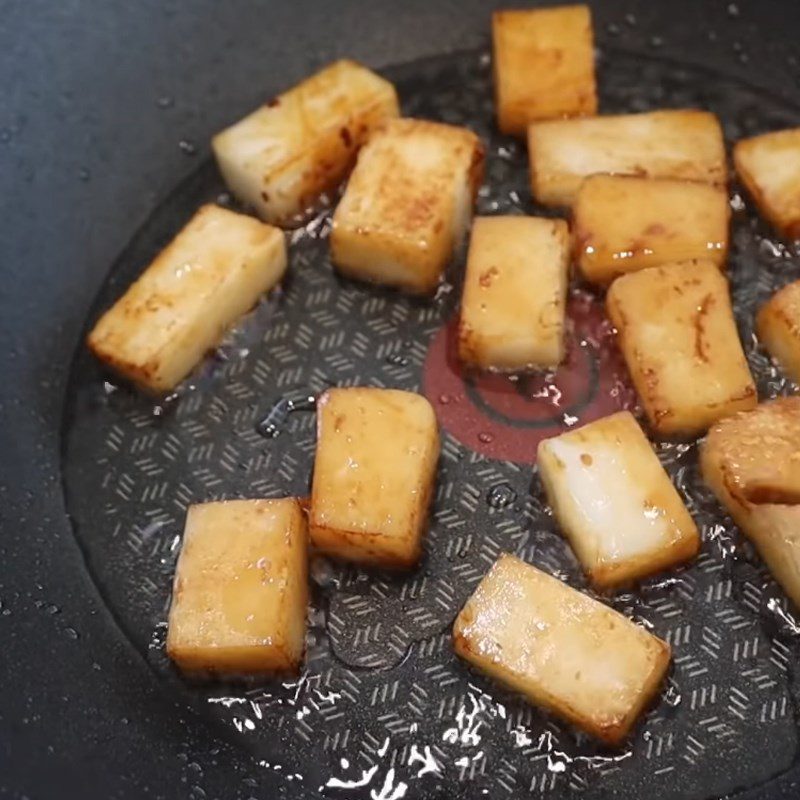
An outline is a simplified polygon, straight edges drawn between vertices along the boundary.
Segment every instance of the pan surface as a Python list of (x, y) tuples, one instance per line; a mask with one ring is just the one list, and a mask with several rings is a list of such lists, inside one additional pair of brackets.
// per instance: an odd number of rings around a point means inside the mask
[[(446, 784), (452, 797), (471, 798), (534, 790), (593, 798), (621, 792), (665, 798), (703, 798), (765, 780), (788, 768), (797, 751), (794, 620), (757, 559), (741, 543), (698, 477), (695, 445), (661, 445), (659, 453), (701, 527), (705, 545), (696, 565), (643, 583), (635, 592), (610, 598), (619, 610), (636, 617), (673, 645), (676, 668), (665, 694), (627, 748), (610, 754), (596, 751), (519, 699), (502, 693), (458, 662), (449, 643), (453, 617), (499, 552), (510, 551), (582, 587), (585, 581), (550, 515), (531, 467), (538, 440), (635, 403), (598, 298), (577, 286), (570, 298), (570, 355), (556, 373), (520, 378), (462, 376), (449, 341), (459, 294), (460, 258), (433, 302), (418, 301), (336, 277), (328, 260), (329, 211), (290, 236), (290, 280), (242, 323), (174, 396), (155, 403), (106, 379), (85, 349), (78, 354), (68, 392), (63, 463), (67, 508), (97, 583), (118, 621), (157, 673), (271, 769), (333, 797), (345, 790), (424, 793)], [(315, 441), (313, 397), (330, 385), (372, 385), (424, 391), (436, 408), (446, 435), (423, 564), (409, 576), (388, 576), (314, 559), (310, 570), (316, 585), (306, 666), (299, 679), (252, 686), (187, 687), (172, 676), (163, 651), (165, 616), (186, 506), (206, 499), (307, 494)], [(397, 85), (406, 114), (471, 126), (488, 145), (487, 176), (478, 201), (478, 213), (523, 213), (531, 210), (524, 148), (493, 133), (489, 55), (476, 51), (419, 61), (386, 73)], [(685, 106), (709, 108), (720, 115), (729, 139), (799, 122), (798, 112), (741, 84), (667, 61), (606, 49), (601, 65), (602, 107), (609, 112)], [(793, 390), (757, 348), (750, 328), (756, 310), (777, 287), (800, 276), (794, 253), (773, 240), (737, 194), (731, 276), (736, 311), (762, 397)], [(210, 160), (156, 210), (113, 269), (96, 310), (106, 307), (203, 201), (231, 203)]]
[[(578, 286), (571, 295), (572, 342), (568, 368), (551, 377), (518, 382), (463, 377), (452, 362), (448, 335), (459, 292), (457, 268), (433, 303), (425, 304), (336, 278), (327, 260), (327, 213), (293, 235), (290, 280), (251, 315), (174, 398), (156, 405), (109, 381), (80, 348), (69, 371), (59, 469), (49, 489), (63, 494), (79, 551), (101, 600), (92, 605), (117, 643), (111, 666), (99, 638), (84, 640), (84, 619), (53, 600), (46, 582), (30, 586), (31, 625), (59, 646), (81, 648), (86, 668), (72, 679), (86, 683), (106, 677), (99, 695), (70, 710), (70, 689), (63, 689), (63, 710), (55, 712), (32, 692), (27, 719), (56, 714), (57, 738), (88, 710), (106, 717), (111, 697), (119, 700), (111, 735), (84, 748), (81, 768), (102, 775), (114, 748), (180, 746), (172, 772), (138, 776), (153, 794), (169, 796), (493, 797), (539, 794), (560, 797), (713, 797), (754, 786), (755, 797), (790, 791), (797, 744), (795, 665), (799, 643), (791, 608), (697, 479), (694, 446), (662, 446), (658, 451), (703, 529), (704, 549), (696, 564), (612, 600), (621, 611), (652, 625), (675, 649), (676, 665), (663, 697), (622, 752), (601, 752), (463, 667), (449, 649), (449, 628), (460, 605), (501, 549), (517, 553), (583, 587), (581, 575), (549, 516), (530, 463), (537, 439), (635, 402), (595, 297)], [(306, 493), (313, 454), (313, 415), (303, 401), (330, 385), (385, 385), (424, 391), (435, 405), (445, 436), (437, 495), (424, 563), (412, 577), (388, 577), (315, 560), (308, 666), (299, 680), (251, 687), (189, 686), (170, 670), (163, 653), (164, 618), (185, 505), (205, 498)], [(800, 122), (798, 106), (747, 83), (655, 52), (645, 56), (608, 42), (601, 54), (602, 108), (608, 112), (700, 104), (720, 114), (728, 139)], [(489, 146), (486, 187), (479, 198), (479, 213), (531, 213), (524, 149), (493, 131), (489, 58), (481, 48), (419, 60), (385, 71), (398, 85), (405, 113), (471, 126)], [(746, 210), (734, 186), (734, 235), (730, 271), (739, 326), (762, 398), (792, 391), (754, 345), (752, 312), (775, 288), (800, 276), (800, 260)], [(113, 267), (93, 309), (72, 321), (76, 331), (112, 301), (202, 201), (230, 202), (211, 162), (195, 158), (196, 168), (150, 215)], [(149, 714), (157, 715), (160, 736), (141, 746), (126, 732)], [(35, 781), (2, 784), (15, 768), (9, 755), (0, 788), (20, 793)], [(9, 622), (19, 612), (4, 580), (0, 594)], [(139, 796), (132, 780), (118, 796)], [(51, 667), (40, 664), (44, 690)]]

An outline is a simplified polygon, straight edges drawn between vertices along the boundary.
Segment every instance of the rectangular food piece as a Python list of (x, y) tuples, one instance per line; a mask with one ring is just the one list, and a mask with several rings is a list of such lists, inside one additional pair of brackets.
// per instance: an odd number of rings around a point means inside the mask
[(779, 399), (761, 404), (751, 411), (739, 413), (720, 422), (710, 430), (701, 450), (700, 463), (704, 479), (745, 535), (752, 541), (775, 578), (796, 605), (800, 608), (800, 397)]
[(592, 118), (536, 122), (529, 126), (528, 143), (532, 192), (536, 200), (544, 205), (571, 206), (583, 179), (589, 175), (601, 173), (697, 181), (722, 186), (727, 182), (726, 156), (722, 132), (717, 118), (712, 113), (696, 110), (661, 110), (636, 114), (601, 116)]
[(371, 388), (329, 389), (317, 402), (317, 446), (313, 476), (309, 524), (312, 543), (320, 551), (341, 559), (398, 568), (408, 568), (415, 565), (420, 557), (439, 453), (439, 439), (436, 419), (430, 403), (420, 395), (405, 391)]
[(458, 615), (453, 631), (455, 653), (503, 684), (525, 695), (529, 700), (609, 744), (617, 744), (625, 738), (641, 713), (657, 694), (671, 659), (669, 645), (608, 607), (511, 555), (505, 554), (498, 559)]
[(470, 220), (475, 197), (483, 173), (483, 148), (477, 136), (467, 129), (423, 120), (403, 119), (389, 122), (385, 129), (375, 134), (361, 151), (344, 195), (334, 215), (331, 237), (332, 262), (344, 275), (421, 294), (430, 293), (437, 287), (444, 269), (461, 240)]
[(535, 120), (596, 114), (597, 108), (592, 17), (586, 4), (553, 8), (495, 11), (492, 19), (494, 79), (496, 110), (499, 129), (503, 134), (524, 135), (530, 122)]
[(305, 517), (296, 498), (272, 500), (239, 500), (192, 505), (188, 510), (182, 546), (176, 570), (168, 625), (167, 654), (180, 668), (189, 672), (205, 671), (226, 675), (235, 675), (298, 671), (303, 657), (307, 606), (307, 534)]
[(761, 214), (786, 238), (793, 239), (800, 237), (800, 127), (765, 134), (739, 141), (734, 146), (733, 155), (736, 172), (756, 204)]
[(556, 366), (562, 361), (564, 354), (565, 307), (569, 259), (569, 231), (565, 221), (519, 216), (497, 216), (475, 218), (471, 235), (462, 300), (458, 342), (460, 359), (466, 364), (482, 368), (514, 370)]
[(351, 169), (358, 150), (376, 127), (399, 114), (398, 98), (392, 84), (359, 64), (349, 60), (339, 60), (269, 102), (213, 138), (212, 145), (219, 168), (229, 189), (240, 201), (253, 207), (261, 218), (276, 225), (287, 226), (299, 224), (320, 194), (335, 187)]
[(619, 344), (653, 432), (662, 437), (690, 437), (701, 434), (715, 421), (738, 411), (753, 408), (757, 403), (756, 389), (742, 348), (732, 310), (727, 280), (712, 261), (692, 261), (650, 268), (619, 277), (610, 287), (606, 301), (608, 314), (618, 333)]
[(756, 328), (759, 339), (770, 354), (780, 365), (794, 382), (800, 384), (800, 281), (796, 281), (785, 286), (774, 294), (770, 299), (759, 311), (756, 318)]
[(661, 571), (694, 557), (701, 545), (698, 531), (681, 498), (658, 459), (644, 433), (630, 412), (625, 411), (604, 418), (554, 438), (543, 440), (538, 447), (537, 464), (552, 508), (558, 521), (592, 584), (603, 589), (616, 587)]
[(259, 297), (278, 283), (287, 266), (286, 244), (282, 231), (250, 217), (211, 205), (204, 205), (111, 309), (103, 315), (89, 335), (87, 344), (96, 357), (121, 376), (149, 392), (162, 393), (173, 389), (220, 340), (228, 327), (255, 305)]
[(730, 209), (727, 193), (723, 188), (696, 182), (623, 176), (595, 175), (587, 178), (580, 186), (573, 209), (573, 236), (575, 256), (580, 270), (587, 281), (606, 287), (619, 275), (675, 261), (705, 259), (724, 267), (728, 251)]

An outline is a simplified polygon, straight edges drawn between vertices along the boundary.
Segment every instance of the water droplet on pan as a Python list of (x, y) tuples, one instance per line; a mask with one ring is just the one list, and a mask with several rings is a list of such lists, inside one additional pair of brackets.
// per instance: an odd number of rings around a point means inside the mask
[(273, 439), (279, 436), (287, 423), (290, 414), (300, 411), (312, 411), (316, 409), (317, 397), (307, 393), (299, 396), (285, 396), (278, 399), (269, 410), (265, 416), (256, 424), (256, 431), (265, 438)]
[(517, 493), (509, 483), (505, 482), (492, 486), (487, 494), (487, 502), (490, 507), (497, 509), (501, 509), (513, 504), (517, 498)]
[(174, 392), (164, 397), (159, 403), (154, 405), (151, 412), (153, 417), (159, 418), (164, 416), (176, 407), (179, 396), (179, 392)]
[(682, 698), (680, 691), (677, 685), (674, 681), (670, 680), (665, 688), (662, 697), (664, 703), (673, 708), (681, 704)]
[(391, 354), (386, 357), (386, 362), (392, 365), (397, 366), (408, 366), (409, 362), (408, 358), (399, 354)]
[(194, 156), (197, 152), (197, 148), (195, 144), (189, 140), (185, 139), (181, 139), (178, 144), (178, 146), (182, 153), (188, 156)]

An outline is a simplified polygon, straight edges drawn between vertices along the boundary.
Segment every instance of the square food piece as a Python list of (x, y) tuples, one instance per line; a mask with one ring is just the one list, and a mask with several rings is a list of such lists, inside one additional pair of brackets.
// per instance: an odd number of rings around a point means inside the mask
[(504, 554), (497, 560), (459, 614), (453, 629), (455, 653), (503, 684), (525, 695), (530, 701), (554, 713), (610, 745), (622, 742), (643, 710), (657, 694), (670, 661), (670, 646), (612, 609), (511, 555)]
[(735, 415), (720, 422), (710, 430), (701, 450), (700, 463), (704, 479), (744, 533), (754, 544), (774, 576), (795, 604), (800, 608), (800, 398), (790, 397), (763, 403), (753, 410)]
[(414, 119), (400, 119), (388, 123), (385, 129), (375, 134), (361, 151), (344, 195), (334, 215), (331, 242), (332, 261), (339, 270), (350, 277), (396, 287), (415, 293), (430, 293), (437, 287), (444, 269), (459, 244), (469, 222), (476, 193), (482, 177), (483, 149), (478, 136), (464, 128)]
[(625, 410), (554, 438), (543, 440), (538, 447), (537, 463), (551, 505), (558, 520), (590, 581), (598, 588), (615, 587), (663, 570), (694, 557), (701, 545), (697, 528), (642, 430), (632, 415)]
[(204, 205), (110, 310), (103, 315), (89, 335), (87, 343), (95, 356), (120, 375), (147, 391), (160, 393), (172, 390), (219, 341), (228, 327), (254, 306), (260, 296), (277, 284), (286, 269), (287, 260), (285, 240), (282, 231), (252, 218), (211, 205)]
[(504, 134), (524, 135), (530, 121), (558, 117), (596, 114), (597, 108), (592, 20), (589, 7), (584, 4), (532, 10), (502, 10), (494, 12), (492, 20), (495, 97), (498, 126)]
[(618, 278), (608, 291), (606, 303), (609, 316), (617, 331), (622, 352), (652, 429), (657, 435), (690, 437), (701, 434), (715, 421), (738, 411), (753, 408), (757, 403), (757, 393), (740, 341), (730, 302), (728, 282), (713, 262), (695, 261), (650, 268)]
[(307, 538), (305, 517), (297, 500), (287, 498), (276, 500), (241, 500), (193, 505), (188, 510), (182, 547), (176, 570), (168, 625), (167, 654), (180, 668), (189, 672), (204, 671), (225, 674), (246, 674), (298, 671), (303, 656), (307, 606)]
[(545, 205), (571, 206), (584, 178), (597, 173), (618, 174), (697, 181), (722, 186), (726, 184), (727, 176), (726, 153), (721, 129), (717, 119), (712, 113), (696, 110), (662, 110), (636, 114), (605, 116), (584, 119), (554, 120), (534, 123), (529, 126), (528, 142), (532, 190), (536, 200)]
[(577, 262), (586, 280), (599, 285), (608, 285), (621, 274), (670, 262), (697, 259), (709, 260), (722, 267), (726, 262), (728, 247), (730, 208), (726, 191), (720, 187), (695, 182), (622, 176), (595, 175), (588, 178), (581, 184), (573, 209), (573, 240)]
[(286, 226), (300, 223), (305, 213), (321, 193), (335, 187), (352, 168), (358, 149), (377, 126), (399, 114), (398, 100), (393, 85), (361, 65), (349, 60), (339, 60), (261, 107), (234, 125), (215, 136), (212, 145), (222, 175), (231, 192), (241, 201), (253, 207), (261, 218), (271, 223)]
[(569, 258), (569, 231), (565, 221), (519, 216), (477, 217), (473, 226), (468, 256), (459, 327), (459, 357), (468, 365), (506, 370), (556, 366), (563, 359), (565, 307)]
[(786, 397), (763, 403), (751, 411), (738, 414), (719, 423), (709, 432), (704, 453), (704, 463), (721, 471), (726, 492), (740, 503), (755, 505), (800, 505), (800, 397)]
[(793, 239), (800, 237), (800, 127), (766, 134), (739, 141), (734, 147), (733, 154), (736, 172), (755, 202), (761, 214), (786, 238)]
[(800, 383), (800, 280), (785, 286), (773, 295), (769, 301), (759, 310), (756, 320), (756, 327), (758, 336), (764, 346), (795, 383)]
[(439, 439), (436, 419), (430, 403), (420, 395), (405, 391), (370, 388), (328, 389), (317, 404), (317, 445), (310, 506), (310, 534), (313, 545), (322, 552), (342, 559), (399, 568), (413, 567), (419, 559), (434, 483), (439, 450)]

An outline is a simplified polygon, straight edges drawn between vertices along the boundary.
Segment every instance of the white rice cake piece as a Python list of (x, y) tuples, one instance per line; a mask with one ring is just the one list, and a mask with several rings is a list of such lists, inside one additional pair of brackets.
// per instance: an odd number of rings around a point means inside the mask
[(523, 694), (531, 702), (554, 713), (608, 744), (617, 744), (625, 739), (638, 717), (658, 693), (670, 661), (670, 646), (612, 609), (513, 556), (504, 554), (497, 560), (459, 614), (453, 629), (454, 648), (457, 654), (499, 682)]
[(736, 415), (727, 423), (721, 422), (709, 432), (706, 449), (723, 468), (725, 488), (730, 495), (739, 501), (755, 505), (767, 504), (788, 505), (800, 505), (800, 397), (786, 397), (763, 403), (751, 411)]
[(313, 476), (309, 521), (311, 541), (319, 551), (341, 559), (398, 568), (411, 568), (419, 560), (434, 485), (440, 445), (436, 418), (430, 403), (421, 395), (404, 391), (361, 387), (330, 389), (319, 399), (317, 406), (317, 445)]
[(623, 411), (539, 443), (537, 458), (539, 471), (554, 513), (591, 583), (599, 589), (614, 588), (662, 571), (694, 557), (700, 547), (700, 537), (696, 526), (641, 428), (630, 412)]
[(756, 204), (761, 214), (787, 239), (796, 239), (800, 237), (800, 127), (760, 135), (737, 142), (732, 150), (736, 172)]
[(692, 437), (703, 433), (714, 422), (737, 411), (753, 408), (757, 403), (757, 392), (739, 337), (731, 305), (727, 280), (713, 262), (694, 261), (649, 268), (620, 277), (609, 287), (606, 302), (609, 318), (617, 330), (620, 346), (652, 431), (660, 437)]
[(516, 370), (556, 366), (563, 360), (566, 294), (570, 253), (568, 227), (565, 221), (521, 216), (476, 217), (472, 228), (462, 300), (458, 339), (459, 356), (464, 363), (472, 366), (502, 370)]
[(330, 241), (333, 264), (344, 274), (356, 279), (383, 284), (419, 294), (432, 293), (439, 283), (443, 272), (465, 232), (471, 218), (474, 200), (483, 174), (483, 147), (475, 134), (464, 128), (416, 119), (400, 119), (388, 123), (385, 129), (375, 134), (361, 151), (344, 195), (334, 215)]
[(335, 188), (352, 168), (358, 150), (375, 128), (399, 114), (398, 99), (393, 85), (370, 70), (351, 60), (339, 60), (328, 66), (277, 97), (213, 138), (212, 145), (220, 170), (229, 189), (239, 200), (253, 208), (261, 218), (276, 225), (287, 226), (299, 224), (321, 193)]
[(283, 276), (287, 263), (286, 244), (282, 231), (250, 217), (211, 205), (204, 205), (111, 309), (102, 316), (89, 335), (87, 344), (96, 357), (121, 376), (148, 392), (161, 393), (172, 390), (220, 340), (229, 326), (255, 305), (260, 296), (275, 286)]
[(167, 654), (180, 668), (188, 672), (209, 672), (227, 675), (298, 672), (304, 652), (308, 592), (306, 520), (299, 503), (294, 497), (274, 500), (242, 500), (207, 503), (189, 506), (181, 551), (176, 570), (168, 625)]
[(528, 124), (534, 120), (596, 114), (597, 105), (592, 18), (590, 9), (586, 4), (537, 9), (501, 10), (493, 12), (492, 25), (495, 100), (498, 125), (501, 133), (521, 136), (526, 133)]
[(623, 176), (595, 175), (587, 178), (580, 186), (573, 209), (573, 232), (574, 250), (579, 268), (587, 281), (606, 287), (619, 275), (670, 262), (704, 258), (723, 268), (728, 254), (730, 210), (727, 193), (723, 188), (696, 182)]
[(756, 328), (759, 339), (770, 354), (786, 372), (793, 381), (800, 384), (800, 280), (785, 286), (774, 294), (770, 299), (759, 311), (756, 318)]
[(528, 143), (532, 192), (536, 200), (544, 205), (571, 206), (583, 179), (592, 174), (602, 173), (698, 181), (724, 187), (727, 180), (726, 153), (721, 128), (716, 117), (708, 111), (690, 110), (665, 110), (623, 115), (609, 115), (590, 118), (536, 122), (529, 126)]
[(753, 543), (775, 578), (796, 605), (800, 608), (800, 397), (778, 399), (761, 404), (753, 410), (740, 413), (721, 421), (710, 430), (701, 450), (700, 461), (703, 478), (743, 532)]

